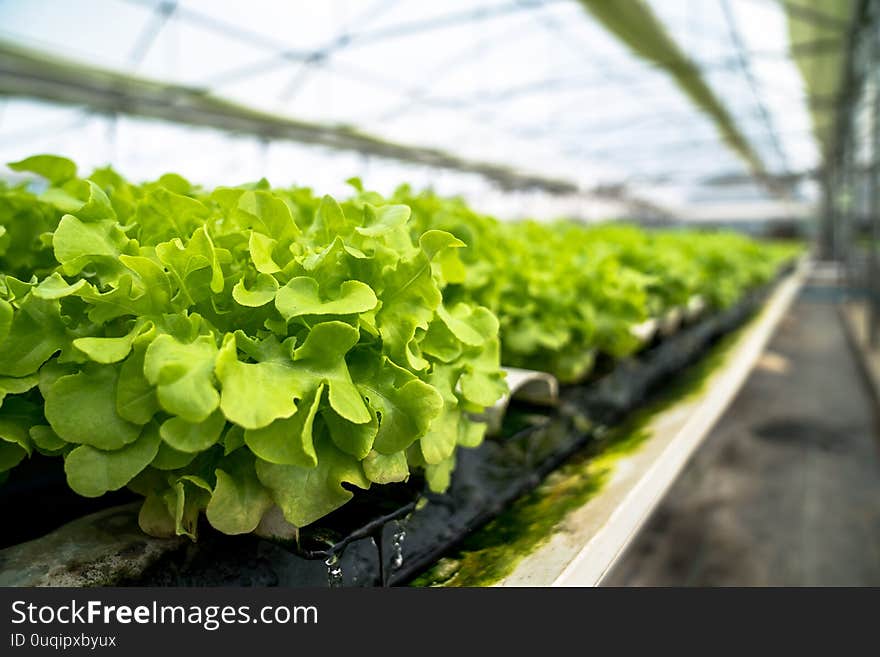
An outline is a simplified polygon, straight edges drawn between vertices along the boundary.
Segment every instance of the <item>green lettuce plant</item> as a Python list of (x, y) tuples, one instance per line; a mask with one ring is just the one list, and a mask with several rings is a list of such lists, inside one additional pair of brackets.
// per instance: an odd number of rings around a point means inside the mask
[(418, 468), (434, 491), (446, 488), (457, 448), (479, 445), (485, 427), (468, 418), (499, 399), (506, 389), (499, 365), (498, 320), (485, 306), (443, 299), (444, 272), (455, 270), (460, 240), (442, 230), (413, 231), (409, 208), (362, 193), (341, 204), (329, 197), (315, 198), (308, 190), (274, 191), (266, 182), (204, 191), (174, 173), (142, 185), (132, 185), (108, 168), (81, 179), (72, 161), (52, 156), (35, 156), (9, 166), (46, 179), (41, 192), (22, 185), (0, 188), (0, 419), (0, 471), (7, 471), (34, 451), (62, 457), (70, 488), (90, 498), (127, 486), (145, 497), (139, 522), (150, 535), (195, 534), (201, 513), (219, 531), (231, 534), (252, 532), (275, 504), (294, 527), (306, 526), (349, 501), (355, 488), (401, 481)]
[(643, 346), (633, 326), (687, 304), (697, 296), (711, 309), (726, 308), (751, 289), (771, 279), (782, 264), (798, 252), (799, 246), (762, 243), (738, 234), (723, 232), (714, 233), (689, 230), (650, 231), (619, 223), (591, 225), (570, 221), (502, 221), (473, 211), (460, 199), (441, 198), (429, 191), (416, 193), (405, 184), (394, 193), (393, 201), (412, 207), (414, 232), (437, 229), (452, 233), (468, 246), (451, 266), (443, 298), (486, 306), (500, 319), (502, 362), (506, 365), (549, 371), (565, 382), (578, 382), (589, 374), (599, 353), (615, 359), (629, 356)]
[(761, 243), (736, 234), (646, 230), (616, 223), (588, 226), (574, 222), (501, 221), (475, 212), (462, 201), (400, 187), (389, 200), (366, 190), (352, 178), (353, 196), (341, 203), (305, 188), (273, 189), (266, 182), (204, 191), (175, 173), (135, 186), (107, 167), (81, 179), (71, 161), (43, 154), (9, 165), (15, 170), (38, 175), (42, 183), (0, 186), (0, 478), (34, 451), (63, 459), (70, 488), (88, 497), (127, 487), (145, 496), (140, 523), (149, 534), (195, 536), (200, 516), (227, 534), (252, 532), (275, 506), (294, 527), (306, 526), (349, 501), (355, 489), (401, 481), (419, 470), (435, 492), (447, 488), (458, 448), (477, 446), (485, 427), (469, 418), (493, 403), (507, 390), (499, 364), (550, 371), (566, 383), (589, 375), (597, 355), (625, 358), (643, 346), (633, 326), (700, 298), (711, 309), (725, 308), (771, 277), (798, 249)]

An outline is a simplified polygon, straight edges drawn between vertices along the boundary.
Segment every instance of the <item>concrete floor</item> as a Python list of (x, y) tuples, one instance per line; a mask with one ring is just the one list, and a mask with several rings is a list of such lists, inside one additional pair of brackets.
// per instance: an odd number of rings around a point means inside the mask
[(733, 403), (605, 582), (610, 585), (745, 586), (880, 585), (880, 444), (869, 395), (851, 352), (831, 294), (819, 287), (806, 287), (785, 318), (762, 358)]

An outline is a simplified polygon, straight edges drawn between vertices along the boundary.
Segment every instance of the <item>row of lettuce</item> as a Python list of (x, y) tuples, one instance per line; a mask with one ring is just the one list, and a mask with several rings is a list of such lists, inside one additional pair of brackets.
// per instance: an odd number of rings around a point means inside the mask
[(747, 289), (769, 279), (792, 250), (759, 244), (738, 236), (658, 233), (611, 225), (588, 229), (576, 224), (505, 223), (474, 213), (463, 203), (402, 187), (388, 200), (352, 181), (352, 196), (341, 203), (305, 188), (273, 189), (266, 182), (204, 190), (173, 173), (137, 186), (107, 167), (81, 179), (71, 161), (42, 154), (9, 166), (37, 177), (26, 184), (0, 185), (0, 478), (34, 452), (62, 458), (69, 486), (79, 494), (92, 497), (126, 487), (144, 496), (140, 524), (150, 535), (195, 535), (202, 513), (216, 530), (230, 534), (252, 532), (275, 506), (293, 527), (306, 526), (352, 499), (353, 489), (402, 481), (418, 470), (436, 492), (447, 488), (458, 447), (474, 447), (483, 440), (484, 426), (469, 419), (507, 392), (500, 363), (549, 369), (568, 382), (587, 375), (596, 352), (621, 357), (639, 348), (632, 324), (701, 295), (714, 308), (731, 304)]
[(411, 207), (416, 230), (446, 230), (468, 246), (451, 256), (457, 264), (448, 270), (444, 298), (449, 302), (463, 301), (488, 307), (499, 318), (503, 364), (551, 372), (564, 382), (577, 382), (589, 374), (599, 353), (619, 359), (632, 354), (642, 346), (642, 339), (632, 328), (648, 319), (661, 317), (668, 311), (685, 307), (697, 299), (710, 310), (724, 309), (735, 303), (745, 292), (771, 280), (783, 264), (792, 260), (803, 247), (794, 242), (759, 242), (737, 233), (682, 230), (646, 231), (631, 225), (609, 223), (589, 227), (573, 222), (544, 223), (533, 221), (502, 222), (473, 212), (461, 199), (444, 199), (429, 192), (415, 193), (407, 186), (399, 187), (391, 201)]

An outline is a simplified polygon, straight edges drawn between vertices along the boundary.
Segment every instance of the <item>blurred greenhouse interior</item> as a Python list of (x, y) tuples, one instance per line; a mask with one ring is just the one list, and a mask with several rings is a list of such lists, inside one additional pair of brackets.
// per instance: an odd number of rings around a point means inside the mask
[[(632, 403), (603, 424), (615, 429), (654, 408), (648, 437), (602, 475), (601, 492), (572, 498), (554, 522), (524, 521), (527, 486), (496, 507), (508, 510), (491, 523), (523, 524), (506, 552), (492, 542), (489, 516), (413, 522), (396, 571), (379, 563), (380, 584), (631, 585), (880, 585), (880, 156), (880, 2), (876, 0), (358, 0), (0, 0), (0, 155), (5, 164), (48, 153), (71, 159), (82, 176), (108, 165), (136, 185), (173, 172), (185, 177), (191, 197), (265, 178), (276, 189), (310, 188), (316, 197), (354, 198), (350, 178), (417, 213), (421, 190), (461, 199), (467, 214), (443, 205), (423, 226), (449, 231), (462, 240), (464, 270), (484, 272), (465, 217), (497, 217), (500, 245), (526, 244), (485, 278), (516, 278), (518, 267), (536, 272), (515, 304), (511, 286), (492, 294), (435, 267), (444, 300), (485, 305), (500, 321), (500, 358), (513, 399), (502, 422), (515, 435), (559, 425), (581, 437), (537, 468), (548, 496), (561, 478), (593, 477), (610, 452), (591, 432), (597, 421), (587, 400), (614, 376), (639, 390)], [(698, 241), (705, 234), (747, 234), (758, 245), (791, 248), (787, 265), (762, 254), (767, 271), (736, 288), (740, 270), (698, 269), (713, 247)], [(0, 283), (0, 302), (19, 313), (26, 276), (12, 268), (17, 205), (0, 201)], [(63, 512), (0, 546), (13, 551), (79, 517), (125, 503), (123, 483), (87, 506), (58, 502)], [(0, 167), (0, 189), (51, 205), (37, 166)], [(436, 467), (422, 438), (421, 456), (400, 452), (410, 485), (424, 475), (435, 496)], [(236, 273), (244, 284), (285, 289), (295, 264)], [(475, 471), (456, 438), (444, 457), (452, 493)], [(40, 373), (0, 364), (0, 388), (42, 406), (45, 386), (15, 390), (2, 379)], [(81, 277), (107, 295), (106, 282), (63, 261), (56, 241), (53, 264), (66, 287)], [(610, 290), (637, 285), (647, 301), (624, 320)], [(431, 386), (433, 368), (408, 345), (400, 365)], [(657, 402), (697, 369), (707, 378), (698, 394)], [(358, 348), (388, 336), (369, 319), (353, 314)], [(644, 228), (644, 250), (625, 253), (617, 222)], [(80, 196), (31, 244), (52, 253), (54, 224), (92, 196)], [(597, 338), (618, 323), (629, 338), (648, 326), (637, 347)], [(38, 458), (29, 456), (9, 474), (7, 502), (17, 489)], [(678, 268), (705, 285), (671, 301)], [(467, 417), (493, 403), (465, 401), (467, 382), (449, 391)], [(68, 326), (68, 335), (119, 339), (129, 327), (80, 330)], [(446, 522), (457, 539), (447, 546), (417, 528)], [(580, 303), (590, 329), (553, 321)], [(625, 372), (669, 366), (643, 386)], [(692, 335), (703, 341), (699, 355), (674, 356)], [(257, 464), (260, 485), (298, 528)], [(315, 211), (291, 191), (293, 220)], [(364, 582), (347, 564), (329, 583)], [(585, 240), (557, 230), (559, 220), (591, 232)], [(535, 220), (546, 232), (515, 233), (521, 220)], [(136, 214), (114, 225), (136, 238)], [(570, 418), (574, 405), (589, 417), (589, 431)], [(349, 254), (374, 257), (359, 241), (349, 241)], [(45, 497), (68, 495), (63, 475)], [(267, 320), (253, 339), (281, 333)], [(592, 264), (610, 253), (618, 270)], [(717, 319), (748, 302), (739, 319)], [(61, 435), (47, 404), (45, 425)], [(571, 306), (541, 307), (567, 295)], [(53, 270), (33, 270), (32, 286)], [(38, 441), (26, 451), (48, 459)], [(164, 582), (152, 569), (140, 582)], [(273, 581), (294, 585), (310, 581), (277, 577)], [(0, 573), (0, 583), (28, 583)], [(369, 416), (381, 427), (386, 409)], [(111, 188), (98, 181), (119, 213)], [(215, 581), (197, 574), (182, 583)], [(536, 317), (527, 334), (522, 314)], [(205, 490), (220, 490), (211, 473)], [(414, 200), (396, 191), (406, 182)], [(156, 421), (177, 412), (163, 406)], [(582, 341), (565, 343), (565, 330)]]
[[(840, 83), (831, 62), (815, 66), (814, 48), (838, 62), (845, 50), (841, 30), (852, 11), (830, 1), (828, 25), (787, 14), (783, 4), (765, 0), (710, 2), (668, 0), (648, 5), (668, 41), (656, 51), (640, 51), (602, 21), (597, 5), (569, 1), (445, 2), (432, 7), (405, 1), (290, 3), (142, 2), (7, 2), (3, 4), (4, 73), (3, 144), (10, 159), (52, 149), (88, 166), (112, 162), (133, 178), (156, 177), (172, 166), (205, 184), (266, 177), (280, 184), (300, 182), (337, 194), (349, 175), (359, 175), (372, 187), (387, 193), (402, 180), (450, 194), (464, 193), (481, 208), (508, 216), (642, 216), (655, 211), (674, 218), (720, 221), (807, 218), (820, 196), (817, 181), (825, 122), (812, 124), (810, 86)], [(208, 116), (200, 103), (216, 99), (267, 115), (239, 130), (234, 116)], [(386, 147), (339, 137), (346, 129), (400, 146), (396, 159), (385, 157)], [(436, 149), (461, 160), (461, 166), (435, 167), (421, 149)], [(480, 164), (506, 169), (497, 175), (479, 176)], [(686, 57), (696, 69), (680, 71), (674, 58)], [(131, 78), (159, 83), (149, 88), (135, 85)], [(297, 133), (284, 123), (306, 122)], [(705, 111), (703, 97), (717, 111)], [(840, 38), (835, 50), (827, 41)]]

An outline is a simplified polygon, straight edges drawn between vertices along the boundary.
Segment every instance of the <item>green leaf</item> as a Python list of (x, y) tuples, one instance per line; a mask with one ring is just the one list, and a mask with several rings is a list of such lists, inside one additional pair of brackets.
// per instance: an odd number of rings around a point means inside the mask
[(141, 427), (125, 420), (117, 413), (115, 400), (119, 369), (112, 366), (93, 366), (77, 373), (60, 377), (49, 388), (45, 403), (45, 416), (59, 437), (70, 443), (90, 445), (102, 450), (117, 450), (137, 439), (141, 432)]
[(352, 230), (353, 226), (346, 218), (342, 208), (332, 197), (325, 195), (321, 200), (315, 213), (314, 219), (308, 231), (309, 235), (317, 239), (320, 243), (329, 244), (338, 236), (348, 235)]
[(442, 362), (450, 363), (456, 360), (462, 355), (464, 348), (461, 340), (457, 338), (443, 322), (436, 320), (431, 322), (427, 331), (420, 343), (422, 353)]
[(138, 204), (135, 216), (135, 223), (137, 227), (137, 238), (141, 244), (156, 245), (168, 239), (188, 237), (198, 228), (202, 226), (210, 214), (209, 209), (201, 202), (188, 196), (175, 193), (163, 187), (158, 187), (149, 191)]
[(64, 348), (69, 342), (65, 326), (60, 315), (60, 308), (58, 300), (43, 300), (29, 294), (19, 306), (18, 312), (15, 312), (7, 335), (0, 343), (0, 375), (15, 377), (23, 377), (33, 373), (54, 354)]
[(449, 312), (442, 304), (438, 307), (437, 314), (440, 319), (447, 327), (453, 335), (463, 343), (470, 346), (479, 346), (483, 344), (489, 339), (497, 336), (499, 326), (497, 318), (487, 309), (483, 307), (472, 307), (466, 304), (458, 303)]
[(483, 442), (487, 429), (487, 424), (470, 420), (463, 416), (460, 424), (460, 430), (458, 442), (459, 446), (469, 448), (474, 448), (478, 446)]
[(97, 497), (107, 492), (120, 489), (152, 462), (159, 448), (159, 434), (154, 423), (145, 427), (136, 441), (119, 449), (108, 451), (97, 449), (89, 445), (81, 445), (69, 453), (65, 460), (65, 469), (68, 483), (74, 491), (86, 497)]
[(199, 477), (187, 475), (180, 478), (169, 492), (165, 494), (166, 504), (172, 509), (175, 523), (175, 534), (180, 535), (186, 535), (194, 541), (197, 537), (197, 530), (198, 518), (201, 512), (206, 509), (211, 497), (211, 487)]
[(371, 419), (369, 423), (355, 424), (341, 417), (331, 409), (323, 409), (322, 417), (332, 440), (338, 448), (360, 460), (364, 458), (370, 451), (373, 445), (379, 429), (379, 420), (374, 410), (371, 414)]
[(226, 534), (240, 534), (252, 532), (256, 528), (264, 514), (273, 504), (269, 491), (262, 485), (255, 472), (255, 457), (246, 450), (238, 450), (225, 458), (216, 469), (216, 484), (211, 499), (206, 508), (206, 517), (213, 527)]
[(193, 191), (193, 186), (188, 180), (177, 174), (171, 173), (166, 173), (159, 177), (158, 183), (170, 191), (178, 194), (185, 195)]
[(371, 451), (363, 461), (363, 466), (366, 477), (373, 483), (384, 484), (404, 481), (410, 476), (405, 451), (396, 452), (388, 455), (384, 455), (376, 451)]
[(73, 346), (82, 352), (92, 360), (99, 363), (106, 364), (119, 362), (127, 357), (131, 351), (134, 341), (143, 333), (152, 329), (154, 325), (148, 321), (138, 321), (126, 335), (119, 337), (94, 337), (80, 338), (73, 340)]
[(58, 272), (55, 272), (48, 277), (42, 280), (37, 286), (33, 288), (32, 293), (37, 298), (48, 300), (60, 299), (77, 293), (79, 290), (88, 285), (87, 281), (81, 279), (72, 284), (68, 284)]
[(56, 381), (63, 376), (73, 374), (77, 372), (78, 368), (76, 364), (59, 362), (57, 358), (47, 362), (39, 369), (38, 376), (39, 377), (38, 384), (39, 390), (44, 399), (48, 397), (49, 391)]
[(466, 421), (462, 416), (455, 390), (457, 386), (460, 373), (460, 367), (435, 364), (428, 378), (428, 382), (442, 395), (444, 403), (443, 410), (432, 420), (427, 431), (420, 441), (419, 446), (425, 462), (429, 464), (436, 464), (446, 460), (452, 456), (459, 441), (461, 425)]
[(175, 518), (163, 495), (151, 491), (146, 497), (138, 515), (138, 524), (145, 533), (151, 536), (167, 538), (175, 536)]
[(340, 451), (326, 437), (317, 439), (315, 443), (318, 463), (313, 469), (294, 465), (278, 465), (257, 459), (256, 472), (261, 483), (270, 490), (274, 501), (281, 509), (288, 522), (298, 527), (304, 527), (342, 506), (352, 498), (352, 492), (341, 485), (345, 482), (366, 490), (371, 484), (364, 474), (361, 464), (354, 458)]
[(431, 424), (429, 429), (421, 439), (419, 445), (425, 462), (429, 464), (437, 464), (449, 458), (454, 452), (459, 440), (459, 426), (461, 413), (457, 406), (445, 409)]
[(377, 273), (375, 268), (379, 265), (378, 258), (371, 259), (361, 252), (345, 244), (344, 240), (337, 235), (330, 244), (323, 248), (302, 258), (302, 268), (319, 283), (321, 288), (328, 297), (332, 294), (338, 294), (344, 281), (366, 278), (370, 280), (374, 279)]
[(440, 253), (449, 248), (464, 248), (466, 244), (448, 232), (440, 230), (428, 230), (419, 237), (419, 245), (429, 260), (433, 260)]
[(139, 524), (144, 531), (152, 536), (165, 537), (184, 535), (196, 541), (198, 518), (209, 502), (211, 495), (211, 486), (200, 476), (188, 474), (178, 476), (148, 468), (131, 482), (130, 487), (137, 492), (147, 497), (139, 515)]
[(128, 421), (137, 424), (146, 424), (160, 408), (155, 386), (151, 385), (144, 374), (144, 365), (147, 346), (136, 346), (129, 357), (121, 364), (116, 393), (116, 407), (118, 415)]
[(186, 244), (178, 237), (166, 242), (160, 243), (156, 248), (156, 253), (160, 261), (164, 264), (178, 288), (183, 303), (190, 305), (203, 301), (224, 290), (224, 277), (215, 247), (205, 228), (200, 226), (193, 233)]
[[(33, 403), (22, 398), (14, 397), (7, 400), (0, 409), (0, 444), (3, 448), (3, 453), (0, 457), (0, 471), (11, 468), (26, 456), (30, 456), (32, 452), (32, 442), (29, 431), (31, 427), (41, 422), (39, 408)], [(18, 450), (10, 449), (9, 444), (17, 446)]]
[(313, 423), (319, 407), (324, 388), (322, 383), (309, 398), (303, 399), (296, 413), (289, 418), (275, 420), (267, 426), (257, 429), (247, 429), (244, 434), (245, 443), (260, 459), (272, 463), (286, 465), (297, 465), (305, 467), (313, 467), (318, 463), (313, 443)]
[(54, 432), (50, 426), (41, 424), (32, 426), (29, 431), (30, 436), (34, 444), (41, 452), (55, 454), (63, 451), (71, 445), (63, 440)]
[(254, 232), (250, 234), (249, 243), (249, 250), (254, 266), (258, 272), (268, 275), (281, 271), (281, 267), (273, 260), (273, 253), (278, 241), (259, 232)]
[(216, 361), (216, 373), (221, 385), (220, 407), (229, 420), (247, 429), (260, 429), (280, 418), (288, 418), (298, 410), (294, 399), (301, 399), (308, 389), (290, 362), (275, 362), (245, 363), (238, 360), (235, 337), (227, 333)]
[(0, 434), (0, 473), (5, 473), (19, 464), (27, 455), (27, 451), (18, 444), (14, 442), (8, 442)]
[(462, 261), (458, 252), (450, 249), (440, 252), (435, 258), (432, 263), (436, 272), (443, 280), (445, 284), (463, 284), (467, 282), (470, 273), (472, 274), (473, 270), (469, 271)]
[(89, 189), (89, 197), (85, 204), (70, 213), (75, 214), (78, 219), (90, 222), (106, 220), (116, 220), (116, 214), (110, 201), (106, 194), (98, 185), (91, 181), (86, 181)]
[(245, 356), (259, 362), (274, 361), (290, 365), (290, 354), (289, 344), (282, 345), (274, 335), (270, 335), (263, 340), (249, 337), (244, 331), (239, 330), (234, 333), (235, 345)]
[(382, 338), (392, 359), (397, 364), (419, 370), (425, 369), (429, 364), (418, 355), (414, 347), (416, 328), (427, 329), (442, 299), (440, 289), (432, 274), (431, 258), (445, 248), (463, 244), (450, 234), (440, 231), (429, 231), (420, 239), (421, 251), (414, 258), (400, 261), (395, 268), (386, 270), (383, 276), (385, 287), (382, 299), (382, 306), (376, 317)]
[(115, 261), (127, 246), (129, 240), (119, 228), (114, 220), (107, 220), (85, 223), (73, 215), (67, 214), (62, 217), (54, 233), (52, 241), (55, 257), (62, 266), (63, 273), (69, 276), (78, 274), (88, 265), (94, 262), (103, 260), (109, 262)]
[(342, 417), (357, 425), (370, 422), (371, 416), (358, 390), (353, 383), (344, 356), (359, 341), (359, 331), (346, 323), (336, 321), (319, 323), (313, 327), (302, 346), (295, 350), (293, 357), (297, 373), (307, 380), (311, 379), (310, 387), (325, 382), (329, 388), (329, 401), (332, 408)]
[(0, 377), (0, 407), (2, 407), (5, 396), (12, 394), (21, 394), (33, 389), (38, 383), (39, 377), (36, 373), (31, 375), (19, 378), (7, 377)]
[(247, 307), (260, 307), (272, 301), (275, 297), (278, 290), (278, 284), (275, 278), (269, 275), (261, 273), (257, 277), (253, 287), (246, 289), (244, 277), (233, 287), (232, 292), (233, 299), (240, 305)]
[(224, 454), (227, 455), (240, 448), (245, 445), (245, 430), (238, 425), (230, 424), (227, 429), (223, 437), (222, 441), (224, 448)]
[(429, 464), (425, 466), (425, 470), (426, 480), (431, 491), (435, 493), (442, 493), (447, 490), (451, 481), (451, 475), (455, 465), (455, 457), (453, 456), (448, 459), (436, 464)]
[(251, 226), (266, 235), (281, 241), (288, 242), (299, 235), (300, 231), (294, 220), (289, 207), (282, 198), (270, 192), (257, 190), (243, 191), (239, 199), (237, 207), (252, 218)]
[(167, 311), (172, 297), (172, 286), (168, 275), (160, 265), (152, 259), (142, 256), (135, 256), (123, 254), (119, 256), (119, 261), (131, 272), (136, 283), (135, 288), (144, 301), (149, 314), (157, 314)]
[(373, 208), (370, 204), (365, 205), (367, 221), (364, 226), (355, 227), (355, 231), (362, 235), (373, 237), (385, 234), (396, 229), (403, 227), (409, 220), (411, 212), (410, 208), (405, 205), (388, 205), (377, 208)]
[(288, 320), (305, 315), (337, 315), (354, 314), (369, 311), (376, 307), (378, 301), (374, 292), (369, 286), (359, 281), (349, 280), (342, 283), (338, 296), (331, 299), (321, 299), (318, 281), (310, 277), (296, 277), (279, 289), (275, 298), (276, 307), (283, 317)]
[(465, 366), (465, 370), (460, 379), (461, 392), (465, 399), (479, 406), (486, 407), (493, 405), (501, 396), (507, 392), (507, 386), (504, 380), (504, 374), (498, 369), (499, 357), (499, 344), (497, 338), (488, 341), (478, 354), (470, 359)]
[(40, 201), (49, 205), (63, 213), (71, 213), (76, 212), (82, 208), (85, 203), (82, 192), (84, 186), (87, 187), (86, 182), (78, 179), (74, 179), (66, 182), (60, 187), (50, 187), (37, 196)]
[(54, 185), (58, 185), (76, 176), (77, 168), (74, 162), (66, 158), (52, 155), (35, 155), (16, 162), (8, 163), (7, 166), (14, 171), (35, 173), (45, 178)]
[(79, 291), (79, 295), (92, 306), (87, 313), (89, 318), (94, 324), (103, 324), (120, 317), (135, 317), (153, 313), (154, 309), (150, 295), (139, 289), (133, 276), (127, 273), (123, 273), (118, 276), (115, 284), (108, 287), (107, 291), (102, 293), (91, 286), (85, 286)]
[(190, 453), (179, 451), (173, 448), (164, 441), (159, 444), (157, 453), (150, 465), (154, 468), (165, 471), (181, 469), (192, 463), (194, 459), (199, 455), (196, 452)]
[(163, 422), (160, 428), (160, 434), (164, 442), (176, 450), (188, 453), (200, 453), (217, 443), (225, 425), (225, 418), (221, 412), (215, 411), (206, 419), (197, 423), (191, 423), (179, 417), (173, 417)]
[(165, 411), (194, 423), (203, 422), (220, 404), (220, 395), (214, 385), (213, 373), (218, 351), (212, 335), (202, 335), (186, 345), (169, 335), (160, 335), (147, 347), (144, 364), (144, 373), (149, 383), (157, 387), (158, 402)]
[(20, 302), (24, 300), (32, 290), (34, 286), (33, 280), (27, 282), (21, 281), (8, 275), (1, 279), (6, 289), (6, 296), (11, 300)]
[(13, 307), (6, 301), (0, 298), (0, 343), (4, 342), (10, 331), (13, 319)]
[(381, 418), (373, 448), (383, 454), (390, 454), (405, 449), (411, 444), (425, 435), (433, 419), (439, 415), (443, 408), (443, 398), (435, 388), (419, 379), (406, 370), (395, 365), (388, 360), (368, 353), (360, 355), (352, 365), (352, 375), (358, 389), (367, 400), (370, 406)]

